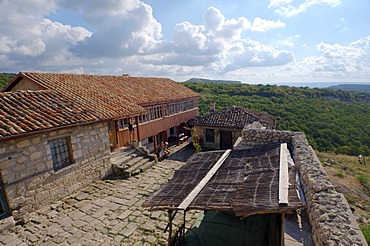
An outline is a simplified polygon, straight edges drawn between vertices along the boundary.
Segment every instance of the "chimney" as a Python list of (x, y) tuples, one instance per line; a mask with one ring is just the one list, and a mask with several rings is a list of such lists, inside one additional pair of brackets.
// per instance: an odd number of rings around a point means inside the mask
[(210, 113), (211, 113), (215, 112), (215, 101), (211, 101), (209, 107), (211, 108), (209, 109)]

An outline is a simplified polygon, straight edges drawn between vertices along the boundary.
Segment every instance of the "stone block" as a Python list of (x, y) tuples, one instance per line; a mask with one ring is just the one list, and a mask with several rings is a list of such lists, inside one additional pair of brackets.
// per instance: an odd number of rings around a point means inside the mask
[(43, 154), (41, 151), (39, 151), (31, 153), (30, 157), (30, 161), (33, 161), (38, 160), (42, 158)]
[(45, 190), (37, 192), (36, 196), (35, 194), (35, 199), (36, 203), (41, 203), (50, 198), (50, 194), (48, 190)]
[(32, 144), (39, 144), (41, 140), (40, 136), (35, 136), (37, 137), (33, 137), (32, 140)]
[(29, 139), (25, 139), (20, 141), (16, 144), (16, 146), (19, 150), (20, 149), (24, 148), (30, 145), (31, 143)]

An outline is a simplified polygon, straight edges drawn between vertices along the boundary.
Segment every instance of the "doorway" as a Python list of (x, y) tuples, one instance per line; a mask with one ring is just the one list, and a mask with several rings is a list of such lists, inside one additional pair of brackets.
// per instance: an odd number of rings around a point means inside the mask
[(224, 150), (229, 149), (231, 149), (233, 145), (232, 136), (232, 132), (230, 131), (220, 131), (220, 149)]
[(7, 203), (6, 197), (5, 195), (5, 191), (3, 185), (3, 183), (0, 176), (0, 219), (1, 219), (5, 218), (9, 216), (9, 209)]

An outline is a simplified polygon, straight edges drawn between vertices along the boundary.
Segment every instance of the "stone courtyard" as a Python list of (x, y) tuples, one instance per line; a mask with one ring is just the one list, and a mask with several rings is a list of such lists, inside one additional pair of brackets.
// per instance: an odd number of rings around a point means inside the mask
[[(179, 169), (185, 162), (174, 160), (165, 160), (156, 164), (150, 169), (145, 172), (127, 179), (110, 179), (98, 181), (28, 216), (25, 223), (3, 231), (0, 235), (0, 244), (7, 245), (166, 245), (168, 233), (164, 233), (167, 223), (167, 212), (150, 211), (140, 206), (147, 197), (171, 178), (175, 170)], [(197, 213), (187, 213), (187, 227), (196, 219)], [(176, 219), (183, 218), (179, 214)]]
[[(168, 219), (167, 212), (157, 211), (151, 211), (141, 206), (147, 197), (172, 178), (174, 172), (180, 168), (193, 153), (194, 149), (185, 144), (174, 148), (171, 157), (155, 164), (151, 168), (144, 172), (126, 179), (115, 177), (98, 181), (49, 205), (25, 217), (24, 223), (2, 231), (3, 226), (0, 222), (0, 245), (106, 245), (167, 245), (168, 232), (164, 233)], [(296, 218), (286, 218), (285, 246), (313, 245), (308, 227), (298, 228)], [(186, 213), (186, 230), (193, 224), (198, 215), (198, 211), (191, 211)], [(174, 231), (180, 224), (184, 214), (180, 213), (174, 219)]]

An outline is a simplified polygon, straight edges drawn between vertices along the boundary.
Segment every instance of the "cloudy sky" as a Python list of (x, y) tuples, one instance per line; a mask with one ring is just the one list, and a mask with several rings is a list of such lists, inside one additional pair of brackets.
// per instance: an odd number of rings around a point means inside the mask
[(36, 71), (98, 74), (119, 74), (128, 73), (134, 76), (168, 77), (178, 81), (184, 81), (192, 77), (215, 79), (239, 80), (248, 83), (305, 82), (370, 82), (370, 0), (364, 0), (167, 0), (0, 0), (0, 72)]

